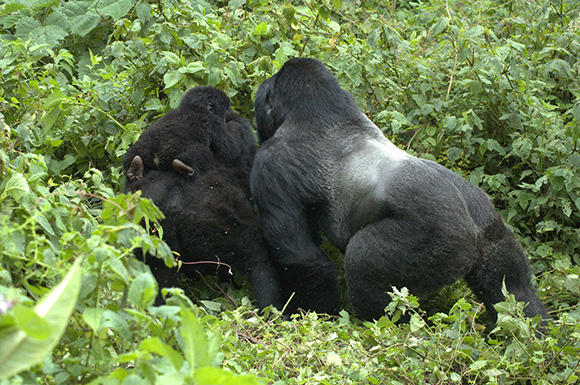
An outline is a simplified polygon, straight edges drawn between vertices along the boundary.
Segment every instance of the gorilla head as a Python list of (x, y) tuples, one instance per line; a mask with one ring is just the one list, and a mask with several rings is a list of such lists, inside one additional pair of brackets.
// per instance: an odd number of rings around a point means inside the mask
[(126, 153), (123, 165), (127, 177), (130, 181), (144, 177), (147, 172), (155, 170), (166, 171), (171, 169), (190, 177), (205, 170), (210, 159), (214, 158), (225, 164), (232, 164), (249, 146), (255, 149), (256, 145), (251, 132), (249, 122), (231, 110), (230, 101), (225, 93), (213, 87), (199, 86), (189, 90), (183, 97), (178, 108), (169, 112), (154, 123)]
[(225, 119), (226, 112), (230, 109), (230, 100), (225, 93), (216, 88), (207, 86), (198, 86), (187, 91), (180, 102), (178, 109), (182, 114), (187, 111), (205, 111), (210, 112), (221, 119)]
[[(356, 107), (352, 95), (342, 90), (333, 76), (321, 63), (313, 59), (302, 58), (295, 58), (289, 60), (277, 74), (263, 82), (260, 86), (255, 99), (254, 107), (260, 140), (264, 141), (273, 135), (277, 128), (281, 126), (288, 117), (294, 120), (306, 119), (315, 116), (322, 120), (338, 117), (334, 114), (343, 110), (346, 116), (354, 114), (352, 107)], [(286, 92), (290, 90), (300, 90), (300, 92)], [(332, 115), (322, 111), (333, 111)]]
[(525, 312), (529, 316), (547, 316), (530, 281), (529, 262), (514, 234), (507, 228), (484, 192), (441, 165), (411, 156), (391, 143), (357, 107), (352, 96), (340, 87), (337, 81), (323, 64), (313, 59), (296, 58), (285, 63), (281, 70), (260, 86), (255, 99), (255, 111), (259, 134), (263, 143), (256, 155), (251, 178), (251, 189), (261, 217), (263, 231), (274, 262), (279, 271), (285, 296), (295, 293), (291, 308), (333, 313), (338, 309), (336, 269), (315, 243), (319, 231), (344, 253), (344, 265), (349, 297), (356, 312), (365, 319), (380, 318), (390, 299), (387, 293), (392, 286), (407, 287), (413, 294), (421, 296), (464, 277), (478, 298), (484, 302), (492, 319), (498, 315), (492, 305), (503, 300), (502, 285), (504, 281), (517, 300), (526, 302)]

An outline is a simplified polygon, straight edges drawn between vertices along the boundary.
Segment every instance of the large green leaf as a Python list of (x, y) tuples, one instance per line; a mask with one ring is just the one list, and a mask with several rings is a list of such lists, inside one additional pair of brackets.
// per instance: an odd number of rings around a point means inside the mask
[(30, 189), (26, 180), (23, 174), (19, 173), (14, 173), (7, 182), (4, 188), (4, 193), (10, 195), (14, 200), (19, 201), (22, 196), (26, 193), (30, 192)]
[[(50, 335), (46, 338), (38, 339), (31, 336), (22, 330), (15, 330), (0, 340), (0, 379), (5, 379), (43, 361), (46, 355), (50, 354), (61, 338), (64, 332), (71, 314), (74, 309), (81, 285), (80, 259), (73, 266), (62, 282), (39, 301), (35, 308), (36, 314), (42, 319), (41, 324), (46, 326), (45, 322), (50, 325)], [(28, 324), (28, 328), (34, 329), (34, 325)]]

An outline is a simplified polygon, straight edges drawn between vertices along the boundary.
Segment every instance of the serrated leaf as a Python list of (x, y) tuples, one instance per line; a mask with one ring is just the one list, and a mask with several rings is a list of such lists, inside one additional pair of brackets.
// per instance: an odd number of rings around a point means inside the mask
[(256, 36), (260, 36), (266, 34), (268, 29), (268, 25), (266, 22), (262, 22), (262, 23), (256, 26), (254, 32), (254, 33)]
[(433, 36), (436, 36), (446, 29), (445, 28), (449, 25), (449, 18), (443, 17), (442, 17), (437, 20), (437, 22), (431, 27), (430, 31)]
[(477, 371), (481, 369), (487, 365), (487, 361), (485, 360), (480, 360), (473, 362), (469, 367), (469, 369), (473, 371)]
[(10, 195), (15, 201), (19, 201), (21, 197), (25, 194), (30, 192), (28, 184), (23, 174), (19, 173), (14, 173), (7, 182), (4, 188), (4, 194)]
[(208, 309), (216, 312), (221, 310), (222, 306), (222, 304), (218, 302), (206, 300), (201, 300), (200, 302)]
[(238, 86), (237, 77), (237, 76), (231, 68), (227, 67), (224, 70), (224, 71), (228, 78), (232, 83), (233, 86), (236, 87)]
[(36, 29), (42, 27), (41, 23), (37, 20), (31, 17), (22, 17), (18, 22), (15, 27), (16, 30), (15, 35), (16, 37), (26, 41), (29, 39), (31, 33)]
[(168, 89), (172, 87), (180, 81), (182, 80), (184, 75), (181, 72), (177, 71), (169, 71), (165, 73), (164, 77), (165, 89)]
[(577, 122), (580, 122), (580, 101), (577, 101), (572, 108), (572, 113)]
[(443, 127), (449, 130), (455, 128), (457, 120), (458, 119), (454, 116), (446, 116), (444, 120), (443, 121)]
[(50, 26), (52, 25), (57, 26), (63, 29), (64, 30), (69, 30), (70, 28), (69, 20), (67, 16), (62, 12), (59, 10), (55, 10), (48, 15), (44, 21), (44, 26)]
[(57, 108), (54, 108), (45, 116), (44, 121), (44, 132), (50, 132), (50, 131), (54, 124), (58, 119), (60, 115), (61, 111), (59, 107), (55, 107)]
[(72, 33), (80, 36), (84, 36), (94, 29), (99, 23), (101, 19), (93, 10), (88, 11), (88, 4), (85, 2), (67, 2), (62, 5), (62, 13), (68, 17), (70, 29)]
[(40, 340), (29, 336), (22, 330), (15, 331), (4, 336), (0, 341), (0, 379), (5, 379), (43, 361), (46, 356), (51, 352), (60, 340), (66, 328), (68, 320), (74, 309), (81, 285), (81, 271), (80, 266), (81, 260), (79, 259), (74, 264), (64, 279), (58, 285), (39, 301), (35, 308), (37, 315), (49, 323), (52, 330), (48, 338)]
[(481, 26), (477, 26), (465, 32), (464, 35), (465, 38), (473, 38), (479, 36), (484, 33), (484, 28)]
[(55, 233), (51, 225), (47, 219), (41, 214), (39, 214), (36, 218), (37, 221), (47, 234), (54, 235), (55, 235)]
[(152, 18), (152, 10), (151, 5), (147, 2), (142, 2), (137, 5), (136, 9), (136, 13), (139, 19), (142, 23), (146, 23), (148, 21)]
[(43, 104), (43, 109), (50, 109), (56, 107), (62, 103), (62, 102), (66, 97), (65, 93), (63, 92), (64, 91), (56, 90), (48, 96), (45, 100)]
[(81, 37), (86, 35), (99, 25), (101, 18), (94, 14), (87, 14), (85, 15), (70, 18), (71, 24), (71, 32)]
[(69, 19), (72, 17), (84, 15), (87, 13), (88, 3), (81, 1), (76, 1), (74, 2), (65, 2), (60, 8), (62, 13), (66, 15)]
[[(17, 28), (17, 36), (26, 41), (30, 39), (35, 44), (46, 44), (53, 47), (61, 40), (68, 36), (68, 32), (59, 26), (53, 25), (42, 26), (39, 22), (34, 23), (30, 22), (25, 22), (21, 27), (19, 32)], [(33, 26), (37, 26), (31, 30)]]
[(127, 14), (130, 10), (132, 6), (132, 2), (129, 0), (102, 0), (96, 3), (96, 11), (106, 16), (110, 16), (114, 21), (118, 20)]

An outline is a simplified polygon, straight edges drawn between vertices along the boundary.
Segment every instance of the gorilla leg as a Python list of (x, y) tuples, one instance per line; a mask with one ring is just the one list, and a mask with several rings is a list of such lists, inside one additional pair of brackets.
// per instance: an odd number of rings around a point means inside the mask
[(247, 267), (249, 274), (250, 281), (256, 300), (257, 306), (261, 309), (271, 305), (281, 310), (285, 304), (281, 297), (281, 290), (277, 273), (264, 247), (256, 247), (248, 252), (248, 256), (245, 260), (249, 262)]
[(361, 317), (368, 320), (380, 318), (384, 313), (384, 309), (391, 300), (386, 292), (391, 291), (391, 287), (407, 287), (415, 296), (421, 296), (454, 282), (469, 272), (476, 255), (477, 236), (467, 220), (460, 217), (451, 222), (447, 222), (450, 218), (443, 219), (440, 224), (427, 225), (419, 220), (400, 220), (393, 218), (387, 218), (367, 226), (355, 234), (348, 243), (345, 254), (344, 265), (349, 296), (356, 313)]
[(269, 249), (279, 274), (284, 302), (294, 293), (294, 297), (287, 308), (290, 313), (295, 313), (298, 309), (311, 310), (321, 313), (338, 314), (339, 298), (337, 284), (337, 268), (324, 254), (314, 241), (305, 214), (300, 210), (296, 209), (296, 213), (291, 212), (291, 206), (278, 210), (275, 216), (271, 216), (266, 213), (261, 214), (264, 234), (269, 241)]
[(498, 213), (495, 220), (488, 225), (484, 231), (481, 243), (481, 262), (474, 266), (473, 270), (465, 277), (467, 282), (478, 299), (484, 303), (491, 319), (495, 322), (497, 318), (497, 312), (493, 305), (506, 299), (502, 293), (502, 285), (504, 280), (508, 291), (513, 294), (516, 300), (526, 303), (524, 310), (525, 315), (531, 318), (538, 315), (547, 320), (547, 315), (544, 307), (537, 297), (536, 291), (530, 280), (531, 274), (528, 259), (515, 235), (508, 229)]

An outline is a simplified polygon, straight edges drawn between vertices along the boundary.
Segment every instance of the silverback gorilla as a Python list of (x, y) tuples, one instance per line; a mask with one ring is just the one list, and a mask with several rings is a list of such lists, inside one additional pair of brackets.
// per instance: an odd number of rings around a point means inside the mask
[(525, 315), (547, 317), (531, 283), (529, 262), (515, 235), (508, 229), (484, 192), (441, 165), (411, 156), (391, 143), (357, 107), (351, 94), (341, 89), (335, 78), (320, 61), (297, 57), (286, 62), (279, 72), (259, 86), (254, 105), (258, 131), (262, 144), (256, 155), (251, 177), (252, 195), (258, 207), (265, 238), (279, 272), (284, 298), (295, 292), (291, 311), (299, 308), (334, 314), (339, 307), (335, 267), (314, 243), (318, 230), (344, 253), (344, 267), (350, 301), (359, 316), (368, 320), (380, 318), (390, 299), (391, 286), (406, 287), (415, 295), (422, 296), (464, 277), (479, 300), (483, 301), (491, 318), (496, 321), (497, 313), (492, 305), (503, 300), (502, 281), (518, 301), (525, 301)]
[[(179, 273), (194, 277), (196, 270), (205, 274), (217, 271), (222, 276), (228, 269), (222, 266), (218, 269), (211, 261), (229, 264), (235, 273), (244, 273), (250, 277), (258, 306), (262, 308), (271, 304), (281, 307), (277, 275), (263, 243), (256, 210), (250, 198), (249, 177), (257, 146), (248, 121), (231, 110), (229, 98), (221, 91), (210, 87), (196, 87), (186, 93), (179, 107), (162, 117), (147, 130), (125, 156), (124, 167), (127, 176), (125, 192), (142, 191), (142, 196), (152, 199), (166, 217), (161, 222), (163, 229), (163, 239), (184, 263)], [(160, 288), (175, 286), (178, 280), (177, 269), (170, 269), (158, 258), (146, 258)], [(184, 172), (184, 166), (196, 171), (191, 174)], [(163, 301), (160, 294), (157, 299), (157, 305)], [(184, 163), (176, 167), (177, 158)], [(192, 266), (186, 262), (203, 262)]]

